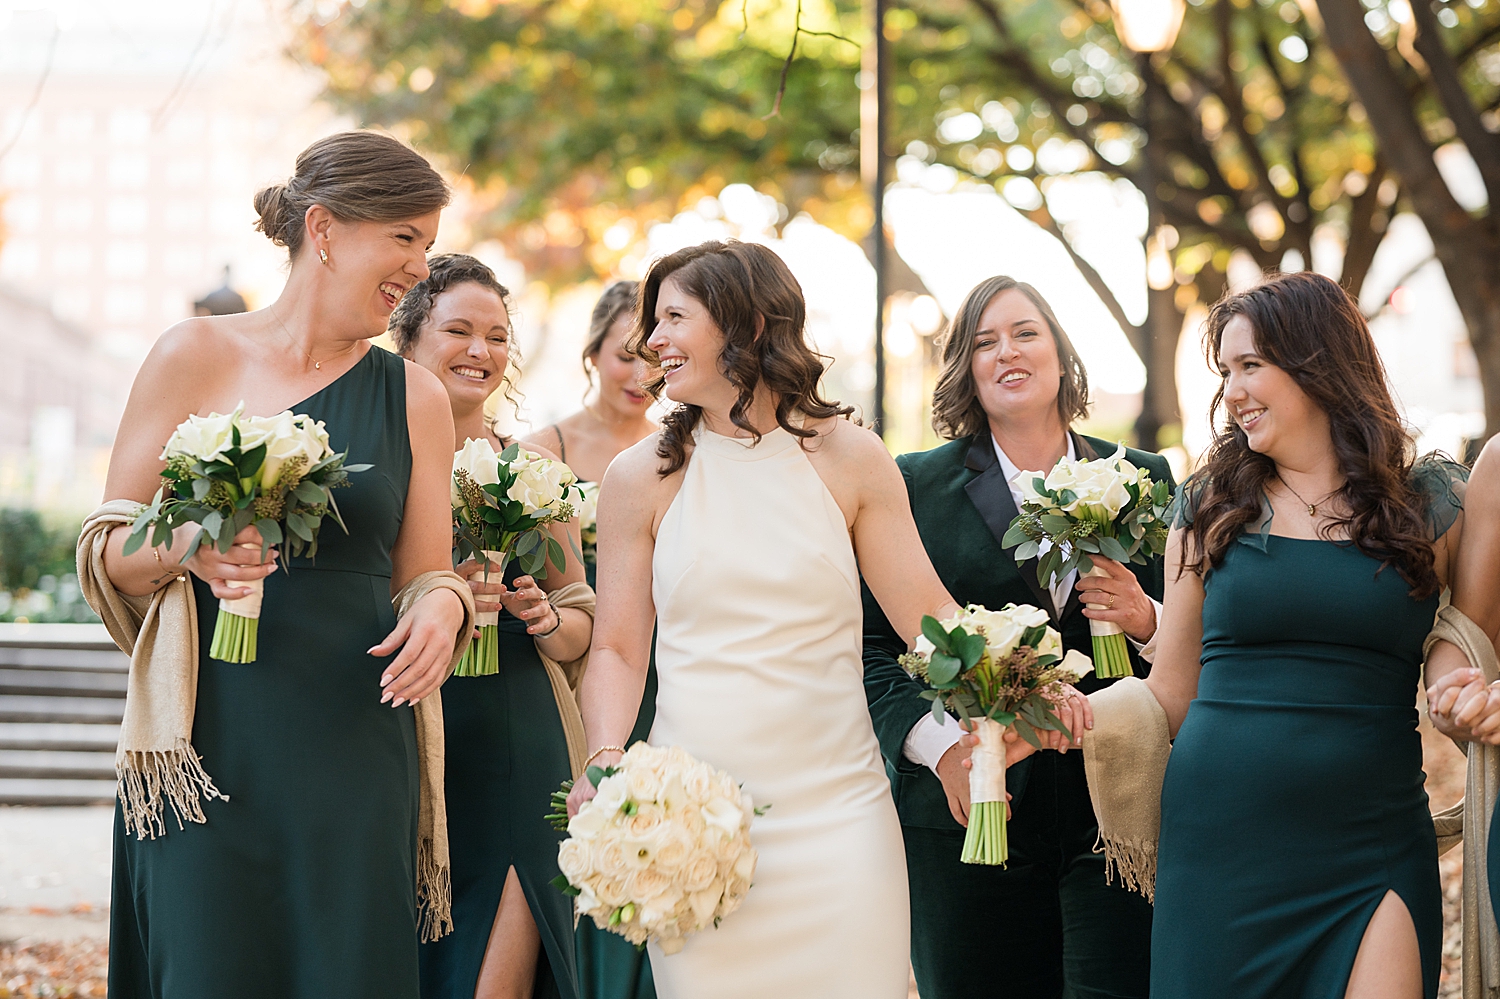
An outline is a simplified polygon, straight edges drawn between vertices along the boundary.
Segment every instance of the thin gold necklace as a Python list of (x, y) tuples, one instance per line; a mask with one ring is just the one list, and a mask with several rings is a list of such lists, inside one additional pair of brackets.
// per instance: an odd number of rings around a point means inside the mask
[(1303, 504), (1307, 507), (1310, 516), (1317, 517), (1317, 508), (1344, 488), (1341, 486), (1331, 491), (1315, 503), (1310, 503), (1278, 474), (1277, 479), (1287, 489)]
[[(291, 343), (293, 347), (301, 351), (313, 365), (315, 370), (321, 371), (321, 362), (314, 359), (310, 352), (299, 346), (284, 323), (275, 312), (273, 307), (268, 308)], [(330, 361), (350, 352), (358, 346), (358, 340), (344, 350), (330, 357)]]

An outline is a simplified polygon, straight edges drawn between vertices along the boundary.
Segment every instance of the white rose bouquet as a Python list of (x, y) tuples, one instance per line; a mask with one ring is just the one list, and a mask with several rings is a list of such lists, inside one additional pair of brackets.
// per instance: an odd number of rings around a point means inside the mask
[(600, 484), (596, 482), (580, 483), (580, 500), (577, 510), (580, 532), (580, 539), (583, 559), (590, 563), (597, 563), (597, 541), (598, 537), (597, 506)]
[(1004, 728), (1011, 726), (1032, 745), (1041, 748), (1039, 732), (1052, 729), (1073, 737), (1053, 709), (1065, 696), (1064, 685), (1074, 683), (1094, 668), (1087, 657), (1073, 650), (1064, 654), (1059, 633), (1048, 626), (1048, 614), (1033, 606), (1010, 604), (997, 612), (972, 604), (944, 622), (925, 615), (914, 652), (899, 657), (901, 665), (932, 688), (921, 694), (932, 702), (933, 715), (941, 722), (945, 707), (971, 725), (980, 743), (972, 752), (969, 823), (961, 857), (962, 863), (1004, 865), (1008, 858), (1006, 827)]
[[(185, 561), (201, 544), (210, 544), (227, 553), (239, 531), (254, 524), (262, 538), (261, 553), (270, 545), (282, 545), (283, 566), (289, 556), (316, 555), (322, 518), (330, 516), (346, 531), (331, 490), (348, 484), (348, 473), (370, 469), (369, 464), (343, 465), (345, 455), (333, 452), (323, 422), (287, 411), (268, 417), (245, 417), (242, 403), (232, 414), (193, 415), (177, 427), (160, 457), (166, 462), (161, 489), (135, 519), (123, 550), (127, 556), (144, 544), (150, 530), (152, 547), (165, 543), (170, 551), (173, 529), (188, 522), (198, 522), (200, 530), (180, 561)], [(245, 597), (221, 601), (209, 655), (224, 662), (255, 662), (264, 579), (241, 583), (253, 592)]]
[[(565, 552), (544, 528), (553, 522), (570, 520), (576, 513), (570, 496), (577, 500), (579, 491), (574, 473), (563, 463), (544, 458), (513, 443), (497, 455), (488, 440), (470, 438), (455, 455), (450, 492), (457, 563), (475, 555), (482, 565), (470, 578), (484, 578), (492, 571), (503, 575), (510, 558), (517, 558), (524, 573), (545, 580), (548, 560), (561, 572), (565, 566)], [(476, 615), (481, 637), (468, 648), (453, 674), (461, 676), (492, 675), (498, 673), (498, 612), (487, 612)]]
[[(1123, 564), (1142, 564), (1165, 551), (1169, 527), (1165, 515), (1172, 496), (1166, 483), (1153, 481), (1148, 471), (1126, 460), (1122, 444), (1112, 457), (1090, 460), (1061, 459), (1049, 473), (1022, 471), (1016, 479), (1024, 498), (1022, 509), (1005, 534), (1002, 544), (1015, 547), (1015, 558), (1019, 564), (1038, 556), (1037, 576), (1043, 587), (1077, 569), (1087, 575), (1108, 575), (1104, 569), (1095, 565), (1090, 555), (1099, 555)], [(1090, 620), (1096, 675), (1106, 679), (1133, 674), (1123, 629), (1111, 622)]]
[(559, 846), (558, 864), (562, 874), (551, 883), (573, 897), (579, 914), (592, 917), (599, 927), (619, 934), (639, 947), (654, 939), (667, 955), (682, 949), (687, 935), (717, 923), (740, 906), (751, 885), (758, 857), (748, 835), (753, 818), (761, 812), (730, 775), (695, 759), (679, 747), (654, 747), (638, 741), (613, 768), (589, 767), (588, 776), (598, 791), (570, 820), (565, 813), (570, 780), (553, 796), (554, 808), (548, 819), (570, 834)]

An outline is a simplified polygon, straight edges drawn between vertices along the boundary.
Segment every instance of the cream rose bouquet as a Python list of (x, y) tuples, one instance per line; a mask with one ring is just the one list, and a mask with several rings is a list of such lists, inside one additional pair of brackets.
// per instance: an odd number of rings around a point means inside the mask
[(566, 815), (566, 797), (571, 781), (555, 794), (551, 822), (570, 833), (558, 849), (559, 877), (552, 883), (574, 898), (578, 912), (640, 947), (652, 939), (669, 955), (682, 949), (687, 935), (716, 924), (738, 908), (750, 889), (758, 858), (748, 834), (757, 811), (751, 798), (728, 774), (695, 759), (679, 747), (654, 747), (638, 741), (614, 768), (589, 767), (588, 776), (598, 791), (570, 820)]
[(1031, 744), (1041, 749), (1040, 731), (1053, 730), (1072, 736), (1053, 709), (1066, 697), (1064, 685), (1074, 683), (1094, 668), (1087, 657), (1073, 650), (1064, 653), (1059, 633), (1048, 626), (1048, 614), (1033, 606), (1010, 604), (997, 612), (972, 604), (944, 622), (925, 615), (914, 652), (899, 657), (904, 668), (931, 687), (920, 695), (932, 702), (933, 716), (942, 721), (945, 707), (971, 727), (980, 742), (972, 754), (969, 822), (961, 857), (963, 863), (1003, 865), (1009, 857), (1006, 827), (1004, 728), (1011, 726)]
[[(541, 457), (513, 443), (497, 455), (488, 440), (470, 438), (455, 455), (450, 489), (457, 563), (474, 556), (482, 563), (470, 578), (482, 578), (493, 572), (502, 574), (513, 556), (526, 574), (545, 580), (548, 560), (561, 572), (566, 567), (563, 547), (545, 530), (548, 524), (573, 518), (579, 491), (574, 473), (563, 463)], [(454, 673), (460, 676), (492, 675), (498, 672), (498, 612), (487, 612), (476, 615), (481, 637), (468, 648)]]
[(597, 540), (598, 536), (597, 513), (597, 506), (600, 484), (596, 482), (580, 483), (580, 500), (577, 511), (579, 522), (582, 558), (589, 563), (597, 563)]
[[(1153, 481), (1148, 471), (1128, 461), (1122, 444), (1112, 457), (1089, 460), (1061, 459), (1049, 473), (1022, 471), (1015, 480), (1023, 495), (1022, 509), (1005, 534), (1002, 544), (1015, 547), (1017, 563), (1038, 557), (1037, 579), (1044, 586), (1076, 569), (1087, 575), (1108, 575), (1090, 556), (1099, 555), (1123, 564), (1142, 564), (1165, 551), (1168, 532), (1166, 512), (1172, 496), (1166, 483)], [(1133, 674), (1123, 629), (1113, 622), (1090, 620), (1096, 674), (1105, 679)]]
[[(333, 451), (323, 422), (287, 411), (268, 417), (245, 417), (242, 403), (233, 413), (191, 417), (179, 425), (163, 450), (163, 486), (135, 518), (123, 552), (129, 556), (150, 538), (153, 547), (165, 543), (170, 551), (173, 530), (184, 523), (197, 522), (201, 528), (180, 561), (185, 561), (201, 544), (210, 544), (227, 553), (239, 531), (253, 524), (262, 536), (262, 554), (271, 545), (282, 545), (283, 566), (288, 556), (316, 555), (321, 522), (330, 516), (347, 532), (331, 491), (348, 484), (348, 474), (371, 468), (369, 464), (343, 465), (345, 455)], [(265, 580), (241, 582), (253, 593), (239, 599), (221, 600), (209, 655), (224, 662), (247, 663), (257, 659), (258, 624)]]

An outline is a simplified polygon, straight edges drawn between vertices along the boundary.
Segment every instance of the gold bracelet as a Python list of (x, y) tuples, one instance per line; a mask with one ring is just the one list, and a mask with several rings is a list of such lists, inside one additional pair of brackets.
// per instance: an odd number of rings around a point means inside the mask
[(585, 762), (585, 769), (601, 754), (612, 751), (623, 754), (627, 751), (622, 747), (606, 745), (597, 749), (594, 753), (589, 756)]
[(162, 558), (158, 547), (153, 547), (152, 552), (158, 564), (168, 571), (172, 573), (174, 580), (181, 580), (186, 574), (186, 572), (174, 572), (166, 566)]

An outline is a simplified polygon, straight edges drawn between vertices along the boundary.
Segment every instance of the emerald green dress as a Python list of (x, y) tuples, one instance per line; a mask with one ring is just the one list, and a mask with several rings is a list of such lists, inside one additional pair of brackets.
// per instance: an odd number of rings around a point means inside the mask
[[(1423, 640), (1431, 629), (1440, 598), (1412, 599), (1406, 580), (1350, 544), (1276, 536), (1268, 518), (1244, 533), (1204, 580), (1202, 668), (1198, 691), (1174, 743), (1163, 788), (1151, 973), (1153, 999), (1199, 999), (1209, 993), (1244, 999), (1342, 999), (1368, 921), (1389, 890), (1406, 904), (1416, 928), (1426, 997), (1437, 993), (1442, 931), (1441, 899), (1435, 838), (1424, 783), (1415, 697), (1421, 673)], [(1456, 520), (1466, 471), (1460, 466), (1427, 458), (1412, 479), (1429, 500), (1429, 530), (1437, 538)], [(1182, 522), (1191, 521), (1193, 484), (1181, 493)]]
[[(618, 934), (599, 929), (590, 917), (578, 921), (576, 943), (579, 980), (583, 999), (657, 999), (647, 952), (635, 947)], [(647, 739), (654, 718), (657, 678), (653, 654), (635, 727), (626, 745)], [(597, 563), (587, 559), (584, 565), (589, 586), (596, 584)]]
[[(499, 673), (490, 676), (452, 677), (443, 686), (446, 754), (445, 787), (452, 878), (454, 930), (450, 935), (421, 947), (422, 999), (472, 999), (509, 868), (514, 866), (542, 942), (533, 995), (539, 999), (576, 999), (579, 995), (575, 959), (572, 900), (549, 882), (561, 874), (556, 863), (559, 844), (567, 835), (547, 822), (552, 794), (571, 774), (565, 736), (550, 681), (525, 624), (502, 609), (498, 619)], [(513, 563), (505, 572), (507, 585), (521, 574)]]
[(366, 654), (396, 626), (391, 603), (391, 552), (399, 531), (410, 472), (404, 361), (374, 346), (347, 373), (291, 409), (325, 422), (334, 449), (347, 452), (349, 463), (372, 463), (336, 494), (349, 534), (325, 519), (315, 562), (302, 557), (266, 580), (257, 662), (231, 665), (208, 656), (218, 604), (205, 583), (194, 578), (199, 631), (199, 677), (192, 740), (206, 770), (230, 800), (205, 803), (206, 823), (179, 826), (168, 815), (166, 835), (144, 842), (126, 834), (116, 808), (108, 990), (112, 999), (326, 999), (337, 996), (413, 999), (418, 995), (418, 950), (415, 867), (418, 807), (418, 770), (413, 709), (380, 704), (380, 677), (390, 658)]

